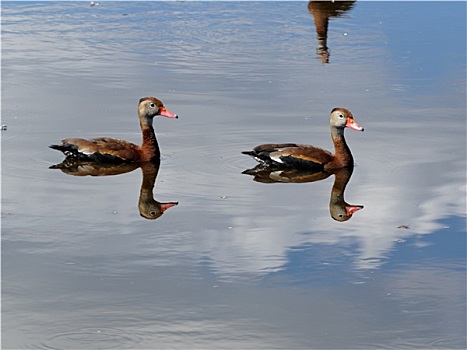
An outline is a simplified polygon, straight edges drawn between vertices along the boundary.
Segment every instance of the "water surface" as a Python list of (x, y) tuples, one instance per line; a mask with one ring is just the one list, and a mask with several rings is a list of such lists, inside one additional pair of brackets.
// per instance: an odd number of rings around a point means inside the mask
[[(87, 2), (2, 2), (2, 122), (8, 129), (2, 132), (2, 348), (86, 349), (146, 348), (466, 348), (466, 238), (465, 2), (348, 2), (344, 8), (317, 13), (307, 2), (107, 2), (92, 6)], [(366, 132), (345, 132), (357, 165), (345, 189), (346, 202), (365, 206), (345, 222), (332, 220), (329, 206), (334, 175), (320, 181), (300, 183), (259, 183), (241, 172), (256, 165), (254, 160), (240, 153), (260, 143), (281, 142), (311, 143), (331, 150), (328, 119), (330, 109), (339, 106), (349, 108)], [(62, 155), (47, 146), (66, 137), (112, 136), (138, 143), (141, 139), (136, 116), (137, 101), (144, 96), (157, 96), (181, 118), (154, 120), (163, 157), (152, 189), (155, 202), (179, 202), (155, 220), (147, 220), (139, 213), (144, 171), (139, 168), (112, 176), (73, 176), (49, 167), (62, 161)], [(328, 20), (325, 56), (317, 23), (324, 23)]]

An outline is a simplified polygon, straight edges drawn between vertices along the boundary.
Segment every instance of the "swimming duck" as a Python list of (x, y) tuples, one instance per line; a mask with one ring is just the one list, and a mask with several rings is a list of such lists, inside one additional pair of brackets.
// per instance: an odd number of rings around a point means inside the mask
[(105, 137), (94, 138), (90, 139), (74, 138), (70, 138), (64, 139), (60, 145), (50, 145), (51, 148), (61, 151), (68, 157), (75, 158), (81, 160), (89, 160), (97, 162), (110, 163), (117, 163), (156, 161), (160, 159), (160, 152), (157, 140), (153, 126), (153, 118), (158, 115), (170, 118), (178, 118), (178, 116), (166, 109), (161, 101), (154, 97), (144, 97), (140, 99), (138, 107), (138, 114), (142, 135), (142, 145), (140, 146), (134, 144), (123, 140)]
[(363, 127), (356, 123), (351, 112), (344, 108), (334, 108), (331, 112), (330, 118), (331, 136), (334, 144), (335, 150), (334, 154), (326, 150), (314, 146), (308, 145), (291, 143), (279, 144), (264, 144), (257, 146), (251, 151), (241, 152), (244, 154), (251, 156), (264, 165), (277, 167), (306, 169), (316, 171), (326, 171), (330, 172), (341, 168), (353, 166), (353, 157), (347, 144), (344, 137), (344, 129), (347, 127), (359, 131), (364, 131)]

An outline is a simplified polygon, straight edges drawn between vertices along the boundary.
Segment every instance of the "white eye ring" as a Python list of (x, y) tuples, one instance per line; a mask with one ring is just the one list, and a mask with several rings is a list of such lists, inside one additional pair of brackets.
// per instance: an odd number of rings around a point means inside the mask
[(150, 108), (155, 108), (156, 107), (155, 103), (151, 103), (149, 104)]
[(340, 119), (344, 118), (344, 115), (342, 114), (340, 114), (338, 115)]

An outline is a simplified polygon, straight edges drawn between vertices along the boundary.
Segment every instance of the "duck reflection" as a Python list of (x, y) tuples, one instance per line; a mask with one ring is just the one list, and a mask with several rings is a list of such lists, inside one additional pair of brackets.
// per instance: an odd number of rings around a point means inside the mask
[(329, 63), (329, 57), (330, 55), (327, 44), (327, 37), (329, 18), (334, 17), (339, 17), (346, 12), (352, 9), (355, 1), (310, 1), (308, 4), (308, 9), (314, 20), (318, 42), (317, 53), (321, 58), (322, 63)]
[(304, 183), (324, 180), (333, 174), (335, 177), (334, 183), (331, 191), (329, 207), (331, 216), (334, 220), (343, 222), (349, 220), (355, 212), (363, 208), (363, 205), (352, 205), (346, 202), (344, 198), (344, 191), (349, 181), (353, 171), (353, 167), (342, 168), (332, 172), (315, 172), (299, 169), (285, 169), (276, 167), (266, 166), (261, 164), (252, 169), (245, 170), (243, 174), (253, 175), (255, 181), (263, 183)]
[(159, 170), (159, 164), (156, 165), (150, 162), (142, 163), (141, 166), (143, 176), (142, 185), (140, 191), (138, 206), (139, 210), (141, 216), (147, 219), (153, 220), (158, 218), (168, 209), (174, 206), (178, 205), (178, 202), (159, 202), (154, 199), (153, 194), (153, 190), (155, 183), (156, 178)]
[(166, 210), (174, 206), (178, 205), (178, 202), (160, 202), (154, 199), (153, 192), (156, 179), (160, 166), (160, 161), (153, 162), (113, 164), (98, 163), (90, 161), (79, 160), (72, 158), (67, 158), (61, 163), (56, 165), (50, 166), (50, 169), (59, 169), (67, 175), (80, 176), (106, 176), (117, 175), (127, 173), (141, 167), (143, 177), (140, 192), (138, 204), (138, 208), (141, 216), (147, 219), (152, 220), (159, 218)]

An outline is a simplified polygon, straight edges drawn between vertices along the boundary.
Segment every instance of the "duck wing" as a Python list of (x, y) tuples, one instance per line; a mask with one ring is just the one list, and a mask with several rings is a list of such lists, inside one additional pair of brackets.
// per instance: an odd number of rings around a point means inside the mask
[(252, 152), (242, 152), (251, 156), (263, 164), (283, 167), (300, 168), (319, 171), (323, 170), (325, 164), (333, 160), (333, 155), (329, 152), (323, 149), (308, 145), (288, 143), (283, 144), (266, 144), (260, 145), (254, 148)]
[(63, 139), (61, 145), (51, 145), (50, 147), (61, 151), (68, 157), (91, 160), (101, 162), (109, 162), (116, 163), (121, 162), (134, 161), (139, 159), (139, 154), (138, 152), (139, 146), (123, 140), (105, 137), (89, 139), (73, 138)]

